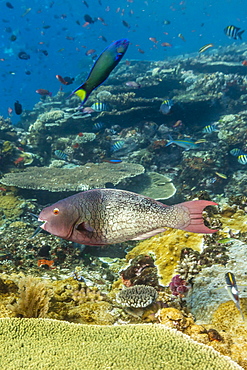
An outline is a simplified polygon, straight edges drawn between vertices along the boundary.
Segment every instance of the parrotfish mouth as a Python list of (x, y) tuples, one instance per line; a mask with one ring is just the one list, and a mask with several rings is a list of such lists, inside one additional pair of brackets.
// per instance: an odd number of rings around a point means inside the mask
[(30, 238), (34, 238), (37, 235), (42, 231), (43, 228), (44, 230), (44, 226), (47, 221), (42, 220), (36, 215), (32, 213), (30, 213), (32, 216), (36, 218), (39, 223), (38, 227), (36, 229), (33, 234)]
[(46, 230), (45, 229), (45, 225), (47, 222), (48, 221), (42, 220), (39, 218), (38, 219), (39, 224), (40, 222), (39, 228)]

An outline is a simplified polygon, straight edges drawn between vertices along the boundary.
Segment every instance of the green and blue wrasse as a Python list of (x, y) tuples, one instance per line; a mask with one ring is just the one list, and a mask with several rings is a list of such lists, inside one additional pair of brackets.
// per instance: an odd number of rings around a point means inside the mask
[(85, 103), (92, 91), (104, 82), (108, 77), (112, 71), (118, 64), (121, 60), (125, 53), (128, 47), (129, 43), (128, 39), (121, 39), (114, 42), (107, 47), (100, 55), (97, 59), (92, 68), (86, 81), (71, 93), (78, 96), (81, 100), (81, 107)]
[(170, 139), (166, 145), (166, 147), (172, 144), (174, 144), (185, 149), (186, 150), (194, 149), (198, 149), (202, 141), (198, 141), (196, 142), (189, 140), (173, 140), (170, 136)]
[(243, 321), (245, 321), (243, 313), (240, 306), (240, 300), (239, 293), (234, 274), (230, 272), (225, 273), (226, 288), (230, 297), (235, 304), (240, 313), (242, 317)]

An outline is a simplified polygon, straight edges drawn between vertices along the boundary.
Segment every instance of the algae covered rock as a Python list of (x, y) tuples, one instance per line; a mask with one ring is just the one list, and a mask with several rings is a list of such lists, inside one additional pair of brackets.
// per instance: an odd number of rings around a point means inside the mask
[(158, 369), (175, 370), (189, 369), (194, 370), (236, 370), (242, 368), (228, 357), (223, 356), (211, 348), (202, 344), (196, 343), (187, 336), (175, 330), (167, 328), (162, 325), (144, 325), (96, 326), (68, 323), (54, 320), (40, 319), (0, 319), (0, 342), (1, 348), (0, 359), (1, 365), (5, 370), (18, 369), (49, 369), (70, 370), (99, 369), (124, 370), (128, 369), (143, 370), (154, 370)]

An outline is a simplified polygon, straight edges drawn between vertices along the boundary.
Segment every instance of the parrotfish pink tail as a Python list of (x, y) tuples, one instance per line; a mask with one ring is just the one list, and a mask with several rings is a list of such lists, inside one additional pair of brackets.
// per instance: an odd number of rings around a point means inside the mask
[(211, 201), (201, 200), (197, 200), (195, 201), (190, 201), (182, 203), (181, 202), (178, 206), (183, 208), (183, 209), (187, 208), (187, 212), (189, 213), (189, 219), (190, 219), (188, 223), (181, 227), (176, 227), (178, 228), (189, 232), (211, 234), (216, 232), (219, 230), (213, 230), (204, 225), (204, 221), (202, 217), (202, 212), (206, 206), (217, 205), (217, 203)]

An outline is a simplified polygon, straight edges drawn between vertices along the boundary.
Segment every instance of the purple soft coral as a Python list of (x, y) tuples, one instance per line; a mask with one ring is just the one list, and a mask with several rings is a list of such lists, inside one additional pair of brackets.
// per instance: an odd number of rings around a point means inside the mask
[(173, 295), (182, 297), (188, 292), (189, 288), (189, 287), (186, 286), (186, 281), (182, 279), (181, 279), (180, 275), (175, 275), (172, 279), (169, 285), (171, 291)]

